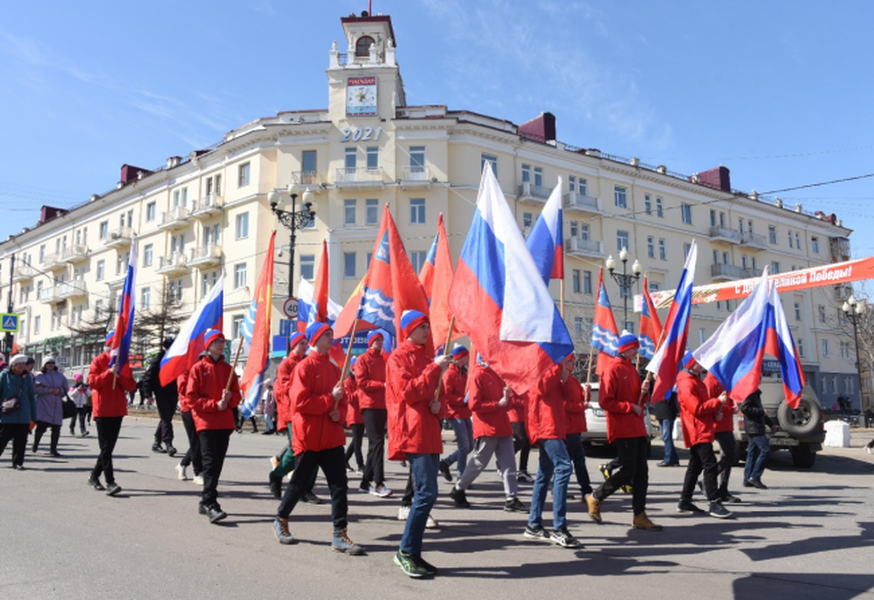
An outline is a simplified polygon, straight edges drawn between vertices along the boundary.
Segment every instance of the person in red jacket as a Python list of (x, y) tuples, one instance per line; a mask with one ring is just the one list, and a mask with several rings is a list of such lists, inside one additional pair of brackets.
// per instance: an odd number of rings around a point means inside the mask
[(206, 354), (190, 368), (186, 391), (200, 442), (203, 467), (202, 475), (204, 481), (199, 513), (207, 516), (211, 523), (216, 523), (228, 517), (218, 503), (217, 487), (227, 452), (230, 437), (235, 428), (233, 409), (238, 406), (242, 398), (236, 374), (224, 358), (225, 339), (221, 331), (209, 329), (203, 335)]
[[(738, 412), (738, 407), (730, 395), (722, 409), (722, 417), (715, 422), (715, 440), (719, 443), (721, 455), (717, 463), (719, 485), (717, 491), (717, 496), (722, 502), (739, 503), (740, 499), (728, 492), (728, 484), (732, 466), (736, 461), (737, 446), (734, 435), (734, 414)], [(719, 398), (725, 390), (718, 380), (709, 372), (703, 380), (708, 392), (708, 398)]]
[(188, 371), (184, 371), (177, 379), (177, 389), (179, 393), (179, 406), (180, 414), (189, 442), (189, 447), (179, 464), (175, 467), (178, 480), (187, 480), (187, 469), (189, 465), (193, 466), (194, 476), (194, 484), (203, 485), (203, 478), (202, 474), (203, 468), (199, 438), (191, 411), (191, 404), (188, 399), (187, 392)]
[(409, 577), (418, 578), (436, 575), (436, 568), (421, 557), (422, 541), (427, 520), (438, 494), (437, 481), (439, 457), (442, 451), (441, 421), (445, 409), (436, 397), (438, 383), (452, 358), (442, 355), (433, 360), (426, 349), (430, 336), (430, 323), (427, 316), (417, 310), (407, 310), (402, 314), (401, 325), (404, 341), (389, 357), (386, 368), (386, 405), (388, 412), (388, 454), (390, 460), (405, 460), (410, 465), (415, 491), (398, 552), (393, 560)]
[(533, 483), (535, 478), (528, 473), (528, 466), (531, 444), (526, 427), (528, 397), (527, 393), (518, 396), (518, 401), (512, 405), (509, 411), (509, 415), (513, 431), (514, 445), (514, 453), (519, 453), (519, 459), (517, 471), (517, 481), (520, 483)]
[[(358, 397), (358, 388), (354, 373), (354, 367), (358, 358), (353, 356), (351, 364), (352, 368), (344, 383), (348, 405), (345, 421), (352, 434), (352, 440), (346, 450), (345, 455), (347, 472), (354, 472), (362, 475), (364, 468), (364, 460), (362, 452), (362, 443), (365, 429)], [(348, 462), (354, 454), (356, 461), (356, 469), (352, 469)]]
[(452, 482), (451, 465), (456, 464), (457, 477), (461, 478), (465, 469), (469, 453), (473, 447), (474, 436), (471, 420), (471, 411), (465, 397), (468, 374), (467, 369), (469, 358), (469, 351), (463, 346), (457, 344), (451, 351), (452, 361), (443, 376), (440, 397), (440, 402), (446, 407), (446, 417), (454, 431), (456, 440), (457, 448), (453, 453), (442, 459), (438, 465), (440, 472), (447, 481)]
[(297, 466), (277, 510), (272, 530), (281, 544), (290, 544), (296, 542), (288, 527), (289, 516), (309, 487), (314, 471), (321, 468), (327, 480), (331, 497), (333, 528), (332, 550), (352, 555), (364, 554), (364, 550), (350, 540), (347, 534), (347, 480), (344, 455), (345, 435), (342, 416), (347, 408), (340, 368), (330, 360), (328, 353), (333, 345), (333, 330), (325, 323), (315, 322), (307, 326), (307, 339), (313, 351), (295, 368), (289, 393), (291, 412), (292, 440)]
[(571, 353), (567, 358), (567, 370), (571, 373), (568, 378), (563, 391), (567, 423), (567, 433), (565, 442), (568, 452), (583, 498), (592, 492), (590, 478), (586, 468), (585, 455), (581, 434), (587, 431), (587, 426), (585, 412), (590, 396), (590, 388), (588, 384), (582, 386), (579, 381), (573, 374), (575, 359)]
[(512, 431), (508, 411), (510, 406), (514, 401), (514, 395), (501, 378), (485, 362), (477, 362), (471, 375), (469, 402), (472, 418), (473, 435), (476, 440), (473, 453), (458, 482), (453, 486), (450, 495), (457, 507), (470, 508), (465, 491), (487, 466), (493, 455), (496, 456), (503, 482), (505, 497), (504, 510), (508, 512), (527, 512), (527, 508), (517, 499), (518, 485), (516, 478)]
[(724, 407), (728, 400), (727, 394), (723, 391), (719, 397), (710, 398), (705, 383), (700, 379), (703, 368), (692, 356), (690, 352), (684, 358), (685, 367), (679, 374), (677, 380), (677, 390), (681, 413), (681, 422), (685, 446), (689, 449), (690, 455), (678, 508), (679, 513), (702, 513), (705, 512), (692, 503), (692, 497), (699, 475), (703, 472), (704, 490), (710, 504), (709, 515), (718, 518), (727, 518), (733, 515), (721, 503), (718, 497), (717, 478), (717, 463), (712, 446), (715, 436), (716, 421), (722, 418)]
[(387, 418), (386, 403), (386, 355), (383, 351), (384, 336), (378, 329), (367, 335), (368, 350), (359, 356), (354, 369), (359, 391), (359, 401), (368, 441), (368, 450), (365, 466), (360, 484), (360, 490), (383, 498), (391, 496), (393, 492), (384, 485), (384, 461)]
[[(563, 359), (560, 363), (553, 365), (537, 383), (528, 390), (528, 411), (527, 430), (532, 445), (540, 444), (539, 464), (533, 487), (528, 522), (523, 534), (525, 538), (550, 542), (565, 547), (578, 547), (581, 543), (568, 531), (566, 514), (568, 485), (572, 470), (572, 466), (564, 441), (567, 434), (567, 427), (565, 411), (564, 387), (570, 374)], [(553, 505), (553, 531), (548, 533), (542, 525), (542, 513), (550, 481), (552, 481)]]
[(648, 423), (644, 422), (642, 405), (646, 399), (641, 393), (642, 383), (634, 365), (640, 344), (636, 336), (626, 333), (619, 337), (617, 354), (607, 365), (601, 375), (598, 403), (606, 411), (608, 440), (616, 446), (621, 469), (613, 474), (591, 494), (586, 496), (589, 515), (597, 523), (601, 523), (600, 506), (605, 499), (625, 485), (632, 484), (633, 528), (660, 532), (661, 526), (654, 524), (645, 514), (648, 485), (647, 447), (648, 443)]
[[(119, 436), (122, 421), (127, 412), (127, 400), (126, 393), (136, 391), (136, 383), (132, 375), (129, 363), (120, 369), (116, 363), (110, 366), (111, 358), (109, 352), (115, 332), (111, 332), (106, 336), (104, 351), (93, 360), (90, 366), (88, 380), (92, 391), (93, 413), (97, 428), (100, 452), (89, 479), (89, 484), (96, 490), (101, 491), (106, 490), (107, 495), (114, 496), (121, 492), (121, 487), (115, 482), (112, 455)], [(101, 473), (105, 477), (106, 489), (100, 482)]]

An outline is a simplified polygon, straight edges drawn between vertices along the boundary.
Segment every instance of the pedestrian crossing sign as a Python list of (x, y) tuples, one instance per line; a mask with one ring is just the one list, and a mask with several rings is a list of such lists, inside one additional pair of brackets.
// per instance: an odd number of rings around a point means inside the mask
[(8, 313), (0, 313), (0, 331), (5, 332), (18, 332), (20, 325), (20, 317), (18, 314)]

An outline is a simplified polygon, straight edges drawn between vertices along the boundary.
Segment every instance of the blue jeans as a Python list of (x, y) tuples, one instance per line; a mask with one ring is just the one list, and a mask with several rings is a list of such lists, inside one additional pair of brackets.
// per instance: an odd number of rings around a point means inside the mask
[(569, 480), (572, 472), (572, 466), (564, 440), (548, 439), (550, 440), (540, 440), (539, 465), (533, 488), (528, 524), (532, 528), (542, 527), (542, 513), (546, 498), (548, 485), (554, 474), (553, 487), (553, 528), (557, 530), (566, 527), (567, 492)]
[(752, 479), (760, 479), (764, 471), (766, 461), (769, 457), (771, 449), (766, 435), (762, 434), (748, 436), (748, 442), (747, 456), (744, 474), (744, 484)]
[(455, 434), (457, 444), (457, 448), (454, 452), (447, 456), (444, 460), (449, 465), (456, 464), (457, 474), (460, 479), (462, 476), (467, 462), (467, 458), (473, 447), (473, 440), (472, 423), (470, 419), (450, 419), (450, 424)]
[(679, 464), (679, 459), (673, 439), (673, 431), (675, 420), (671, 419), (664, 419), (659, 421), (661, 438), (664, 443), (664, 455), (663, 462), (670, 464)]
[(438, 490), (437, 479), (439, 458), (439, 454), (406, 453), (406, 459), (410, 467), (415, 492), (399, 548), (406, 553), (420, 555), (422, 550), (422, 542), (429, 514), (437, 498)]

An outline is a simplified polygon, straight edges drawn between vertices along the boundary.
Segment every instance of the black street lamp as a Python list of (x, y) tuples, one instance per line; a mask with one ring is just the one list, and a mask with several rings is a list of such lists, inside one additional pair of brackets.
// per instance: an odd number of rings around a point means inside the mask
[(861, 317), (865, 313), (866, 307), (864, 302), (858, 302), (852, 294), (843, 305), (842, 309), (846, 316), (853, 324), (856, 361), (856, 367), (859, 387), (860, 407), (860, 411), (864, 412), (860, 352), (858, 336), (858, 322)]
[(288, 191), (291, 201), (291, 210), (284, 210), (283, 194), (275, 190), (267, 194), (271, 209), (283, 226), (290, 230), (288, 298), (294, 297), (293, 290), (293, 275), (296, 234), (297, 230), (307, 227), (313, 222), (316, 214), (311, 208), (313, 196), (312, 191), (306, 190), (303, 194), (303, 208), (299, 212), (296, 208), (297, 193), (292, 192), (292, 186), (289, 184)]
[(615, 272), (616, 263), (611, 254), (606, 261), (606, 266), (609, 273), (619, 286), (624, 300), (624, 308), (623, 329), (627, 329), (628, 298), (631, 293), (632, 286), (639, 280), (642, 268), (637, 259), (633, 262), (631, 275), (627, 273), (628, 250), (624, 247), (619, 254), (620, 261), (622, 262), (622, 273)]

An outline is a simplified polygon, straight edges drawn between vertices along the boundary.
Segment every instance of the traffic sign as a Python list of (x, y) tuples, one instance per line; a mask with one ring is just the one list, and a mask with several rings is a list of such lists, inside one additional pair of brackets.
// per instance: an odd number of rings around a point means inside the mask
[(7, 332), (18, 332), (20, 325), (20, 317), (18, 314), (10, 313), (0, 313), (0, 331)]
[(283, 307), (283, 311), (286, 316), (290, 319), (296, 319), (298, 315), (298, 300), (292, 297), (284, 301)]

